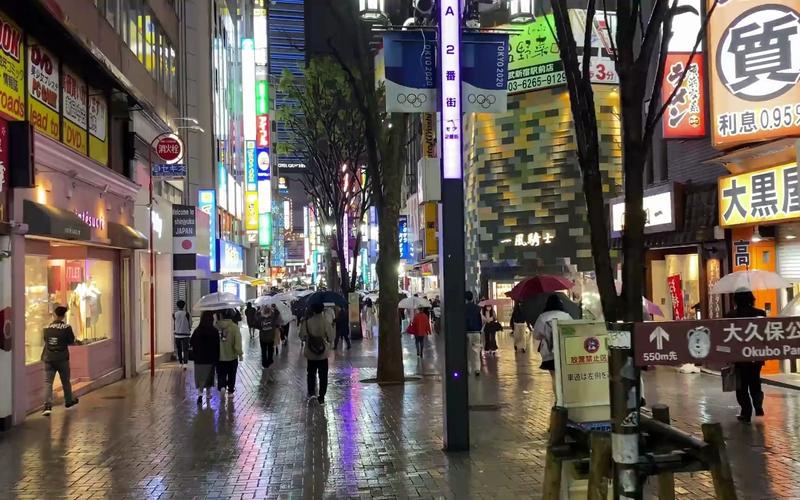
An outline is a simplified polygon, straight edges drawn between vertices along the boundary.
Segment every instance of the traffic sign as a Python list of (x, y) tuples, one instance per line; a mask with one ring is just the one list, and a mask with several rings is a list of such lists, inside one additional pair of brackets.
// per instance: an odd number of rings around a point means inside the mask
[(740, 318), (693, 321), (653, 322), (636, 323), (634, 330), (634, 345), (636, 364), (640, 366), (653, 365), (678, 365), (688, 363), (723, 363), (800, 358), (800, 317), (760, 318)]
[(156, 154), (164, 164), (174, 164), (179, 162), (183, 158), (184, 146), (182, 140), (177, 135), (171, 134), (167, 134), (158, 138), (155, 145), (155, 150)]

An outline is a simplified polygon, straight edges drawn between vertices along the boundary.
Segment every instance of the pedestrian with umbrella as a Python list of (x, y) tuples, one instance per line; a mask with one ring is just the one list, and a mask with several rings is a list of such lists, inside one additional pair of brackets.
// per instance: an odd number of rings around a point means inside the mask
[(515, 352), (520, 352), (525, 353), (526, 351), (529, 340), (529, 326), (524, 316), (520, 302), (515, 302), (514, 305), (511, 318), (511, 323), (514, 340), (514, 348)]
[(222, 318), (215, 323), (215, 327), (219, 330), (221, 335), (220, 346), (220, 357), (217, 365), (218, 387), (221, 395), (225, 395), (226, 391), (229, 399), (232, 399), (234, 395), (239, 361), (243, 361), (243, 356), (241, 332), (234, 320), (236, 316), (236, 310), (232, 309), (226, 309), (221, 313)]
[(554, 395), (555, 393), (555, 377), (554, 373), (555, 369), (553, 339), (554, 322), (574, 319), (568, 313), (564, 311), (564, 306), (560, 297), (555, 294), (550, 294), (546, 302), (544, 312), (539, 316), (534, 325), (533, 331), (534, 337), (540, 341), (539, 350), (542, 360), (540, 369), (550, 372)]
[(220, 355), (220, 333), (214, 325), (215, 320), (213, 311), (201, 311), (200, 321), (191, 336), (190, 341), (194, 358), (194, 373), (195, 385), (198, 392), (197, 404), (202, 406), (204, 391), (206, 398), (206, 403), (210, 405), (211, 390), (214, 385), (215, 377), (214, 371)]
[(484, 350), (491, 355), (495, 355), (498, 348), (496, 340), (496, 333), (502, 328), (497, 320), (496, 314), (492, 305), (487, 304), (482, 307), (481, 316), (483, 328), (482, 328), (484, 336)]
[[(757, 362), (734, 362), (734, 371), (736, 376), (737, 386), (736, 393), (737, 401), (740, 406), (740, 412), (736, 419), (747, 424), (751, 421), (753, 410), (755, 410), (755, 416), (759, 417), (764, 415), (763, 404), (764, 395), (761, 385), (761, 370), (764, 364), (761, 360)], [(766, 317), (766, 311), (755, 307), (755, 297), (750, 290), (742, 290), (734, 293), (733, 301), (736, 307), (724, 316), (728, 318), (739, 318)]]

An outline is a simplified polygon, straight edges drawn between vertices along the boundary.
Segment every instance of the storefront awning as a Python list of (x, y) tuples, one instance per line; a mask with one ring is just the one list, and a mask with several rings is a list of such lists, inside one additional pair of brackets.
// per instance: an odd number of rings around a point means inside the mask
[(65, 240), (80, 241), (91, 241), (91, 228), (74, 213), (28, 200), (23, 201), (23, 222), (28, 225), (28, 234)]
[(148, 240), (146, 236), (130, 226), (112, 222), (107, 222), (108, 237), (110, 241), (110, 245), (115, 247), (133, 249), (144, 249), (148, 248)]
[(246, 285), (253, 286), (263, 286), (267, 284), (266, 280), (259, 278), (254, 277), (243, 274), (220, 274), (216, 273), (211, 276), (211, 280), (227, 280)]

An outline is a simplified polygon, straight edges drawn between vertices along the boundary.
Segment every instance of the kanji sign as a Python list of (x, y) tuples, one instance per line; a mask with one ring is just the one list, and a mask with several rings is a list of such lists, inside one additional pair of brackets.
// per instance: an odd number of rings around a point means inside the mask
[(442, 175), (443, 179), (461, 179), (463, 174), (461, 124), (462, 117), (461, 46), (461, 2), (457, 0), (439, 0), (439, 31), (440, 35), (439, 52), (439, 57), (441, 113)]
[(555, 233), (552, 231), (546, 231), (540, 232), (536, 231), (525, 234), (521, 233), (515, 235), (514, 246), (520, 247), (524, 247), (528, 246), (533, 247), (537, 247), (551, 244), (555, 238)]
[(169, 134), (159, 138), (155, 145), (155, 151), (157, 156), (166, 164), (173, 164), (179, 162), (183, 156), (183, 142), (177, 135)]
[(725, 363), (749, 361), (762, 361), (770, 359), (783, 359), (800, 358), (800, 317), (789, 317), (769, 318), (762, 317), (693, 321), (649, 322), (636, 324), (634, 328), (635, 341), (634, 345), (636, 365), (640, 366), (651, 365), (677, 365), (687, 363)]
[[(666, 102), (675, 90), (680, 81), (681, 85), (670, 102), (662, 118), (663, 134), (665, 139), (703, 137), (706, 133), (705, 110), (705, 89), (704, 58), (702, 54), (696, 54), (689, 64), (690, 54), (677, 54), (669, 53), (666, 58), (663, 84), (662, 89), (662, 99)], [(685, 76), (681, 83), (681, 77), (685, 72)]]
[(720, 225), (726, 227), (800, 218), (800, 180), (796, 163), (793, 163), (757, 171), (745, 173), (719, 178), (719, 193)]
[[(711, 83), (712, 96), (711, 108), (713, 144), (717, 147), (726, 148), (743, 143), (771, 139), (800, 134), (800, 88), (797, 84), (800, 79), (800, 15), (796, 9), (797, 3), (792, 0), (777, 0), (769, 2), (757, 0), (720, 1), (711, 18), (709, 28)], [(708, 0), (709, 8), (715, 0)]]
[(259, 148), (268, 148), (270, 144), (270, 124), (269, 115), (264, 114), (256, 116), (256, 141), (255, 146)]

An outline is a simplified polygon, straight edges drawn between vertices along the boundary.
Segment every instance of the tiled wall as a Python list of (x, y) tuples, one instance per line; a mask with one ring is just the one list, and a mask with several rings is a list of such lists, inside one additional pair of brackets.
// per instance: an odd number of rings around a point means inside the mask
[[(480, 290), (481, 279), (502, 279), (557, 271), (566, 257), (582, 271), (593, 270), (585, 203), (582, 191), (573, 124), (567, 90), (563, 87), (509, 96), (509, 112), (501, 114), (474, 114), (468, 117), (465, 128), (465, 163), (467, 289)], [(616, 196), (621, 188), (621, 150), (617, 92), (612, 86), (595, 86), (595, 100), (598, 112), (601, 165), (607, 199)], [(554, 230), (555, 237), (551, 244), (532, 247), (515, 246), (515, 235)]]

